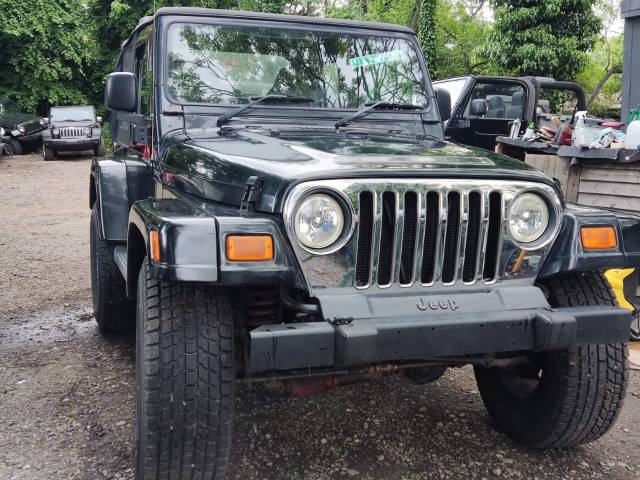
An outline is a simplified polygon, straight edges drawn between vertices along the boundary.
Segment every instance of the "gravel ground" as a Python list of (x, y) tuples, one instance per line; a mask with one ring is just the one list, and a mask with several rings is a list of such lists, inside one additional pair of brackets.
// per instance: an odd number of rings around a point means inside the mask
[[(0, 479), (132, 479), (134, 340), (132, 336), (105, 338), (98, 335), (90, 309), (88, 263), (88, 186), (89, 158), (70, 157), (64, 161), (42, 162), (40, 155), (0, 159)], [(236, 411), (235, 439), (228, 479), (436, 479), (440, 478), (585, 479), (640, 479), (640, 425), (640, 374), (632, 370), (629, 391), (621, 418), (609, 434), (598, 442), (569, 451), (531, 451), (518, 447), (493, 429), (476, 389), (470, 368), (450, 370), (441, 380), (426, 386), (415, 387), (400, 377), (389, 377), (381, 382), (344, 387), (320, 396), (300, 400), (266, 394), (260, 387), (238, 387)]]

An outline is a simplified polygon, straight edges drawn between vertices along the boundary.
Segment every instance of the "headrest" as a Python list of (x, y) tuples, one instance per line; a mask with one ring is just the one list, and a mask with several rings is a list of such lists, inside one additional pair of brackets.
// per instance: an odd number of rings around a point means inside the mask
[(491, 109), (503, 108), (504, 106), (504, 102), (502, 97), (498, 96), (495, 96), (488, 99), (488, 108)]
[(511, 105), (514, 106), (518, 106), (523, 105), (524, 98), (525, 92), (523, 91), (517, 91), (519, 92), (515, 92), (512, 96)]

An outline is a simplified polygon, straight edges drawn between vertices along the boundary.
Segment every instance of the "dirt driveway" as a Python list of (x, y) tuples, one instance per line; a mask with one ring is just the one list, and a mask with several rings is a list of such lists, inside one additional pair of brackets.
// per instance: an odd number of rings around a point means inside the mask
[[(134, 360), (134, 338), (126, 337), (103, 338), (97, 334), (90, 308), (88, 252), (88, 176), (91, 159), (70, 157), (64, 161), (43, 162), (39, 156), (0, 157), (0, 480), (132, 479)], [(432, 385), (416, 387), (395, 376), (379, 383), (346, 387), (317, 397), (300, 400), (266, 395), (260, 388), (238, 388), (234, 450), (228, 479), (361, 479), (392, 480), (492, 478), (529, 479), (640, 479), (640, 374), (632, 370), (631, 383), (623, 412), (615, 428), (601, 441), (574, 450), (538, 452), (519, 448), (493, 429), (478, 394), (469, 368), (452, 370)]]

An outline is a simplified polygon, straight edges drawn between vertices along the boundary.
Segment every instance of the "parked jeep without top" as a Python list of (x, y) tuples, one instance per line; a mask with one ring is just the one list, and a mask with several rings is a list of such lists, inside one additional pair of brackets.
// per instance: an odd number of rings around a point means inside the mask
[(47, 127), (42, 133), (43, 149), (43, 157), (45, 161), (54, 159), (60, 151), (78, 151), (93, 150), (96, 156), (104, 156), (106, 152), (101, 127), (102, 118), (97, 117), (93, 106), (61, 106), (50, 108)]
[[(551, 119), (554, 115), (564, 122), (571, 121), (574, 112), (586, 110), (586, 95), (579, 83), (559, 81), (546, 77), (499, 77), (470, 75), (463, 77), (452, 78), (433, 82), (436, 88), (445, 89), (450, 93), (452, 100), (452, 113), (445, 125), (445, 138), (454, 142), (493, 150), (498, 136), (509, 136), (515, 120), (521, 121), (518, 133), (522, 134), (531, 123), (538, 127), (551, 125)], [(573, 107), (573, 112), (552, 112), (552, 102), (544, 96), (555, 96)]]
[(473, 364), (481, 397), (497, 426), (516, 441), (534, 448), (569, 447), (600, 438), (614, 423), (625, 396), (630, 312), (617, 306), (601, 268), (640, 266), (640, 221), (638, 217), (567, 204), (555, 181), (525, 164), (493, 153), (444, 142), (442, 121), (450, 112), (449, 95), (434, 90), (414, 32), (396, 25), (189, 8), (163, 8), (143, 19), (123, 46), (115, 71), (108, 77), (104, 100), (111, 113), (115, 154), (94, 160), (90, 178), (92, 291), (95, 319), (104, 333), (136, 327), (136, 478), (223, 478), (231, 444), (235, 383), (264, 380), (295, 396), (322, 392), (336, 386), (402, 372), (416, 384), (435, 380), (448, 367)]
[(41, 141), (41, 133), (44, 128), (44, 121), (34, 115), (21, 112), (14, 101), (7, 99), (0, 99), (0, 136), (9, 147), (12, 154), (19, 155), (38, 147)]

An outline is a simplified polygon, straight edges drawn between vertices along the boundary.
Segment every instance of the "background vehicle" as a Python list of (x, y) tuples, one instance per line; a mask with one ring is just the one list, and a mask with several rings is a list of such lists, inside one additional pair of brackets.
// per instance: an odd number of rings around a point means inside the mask
[(13, 154), (19, 155), (39, 146), (41, 141), (41, 133), (44, 128), (43, 123), (37, 116), (21, 112), (14, 101), (7, 99), (0, 99), (0, 137), (5, 137), (5, 142), (11, 146)]
[(51, 160), (61, 151), (82, 151), (90, 149), (94, 151), (95, 156), (104, 156), (106, 152), (100, 124), (102, 119), (96, 116), (94, 106), (66, 106), (64, 107), (51, 107), (46, 128), (42, 134), (44, 160)]
[(444, 142), (442, 121), (450, 115), (449, 93), (432, 89), (416, 37), (410, 29), (394, 25), (187, 8), (164, 8), (141, 21), (123, 48), (114, 72), (107, 79), (105, 102), (111, 113), (115, 155), (94, 160), (90, 179), (92, 288), (95, 317), (102, 332), (136, 328), (136, 466), (138, 478), (223, 478), (231, 444), (235, 382), (264, 381), (294, 395), (302, 396), (400, 371), (419, 384), (438, 378), (447, 366), (473, 364), (482, 398), (498, 427), (522, 444), (537, 448), (568, 447), (599, 438), (612, 426), (624, 398), (630, 311), (620, 308), (599, 269), (640, 265), (639, 217), (566, 204), (555, 182), (527, 165), (493, 153)]
[[(433, 82), (436, 87), (446, 89), (451, 94), (453, 107), (451, 117), (446, 123), (445, 137), (454, 142), (493, 150), (498, 136), (509, 136), (514, 120), (521, 120), (520, 133), (524, 132), (528, 125), (533, 123), (537, 126), (550, 125), (552, 115), (564, 121), (571, 121), (573, 113), (586, 109), (586, 94), (579, 84), (542, 77), (492, 77), (471, 75)], [(553, 105), (566, 104), (570, 111), (551, 112)]]

